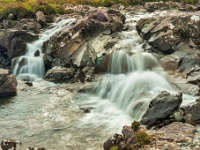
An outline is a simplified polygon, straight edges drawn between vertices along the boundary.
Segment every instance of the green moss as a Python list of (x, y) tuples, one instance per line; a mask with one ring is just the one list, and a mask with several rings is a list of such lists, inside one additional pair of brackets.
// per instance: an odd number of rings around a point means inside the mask
[(134, 138), (136, 143), (138, 146), (142, 146), (150, 143), (151, 137), (144, 131), (139, 131), (135, 134), (135, 138)]
[(140, 126), (140, 122), (136, 121), (135, 121), (131, 124), (131, 128), (135, 131), (138, 130), (139, 126)]
[(114, 145), (116, 146), (112, 146), (109, 150), (119, 150), (119, 149), (118, 145)]

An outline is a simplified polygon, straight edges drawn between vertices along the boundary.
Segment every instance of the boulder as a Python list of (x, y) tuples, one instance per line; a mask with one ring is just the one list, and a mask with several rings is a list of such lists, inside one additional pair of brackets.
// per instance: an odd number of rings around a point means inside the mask
[(10, 59), (11, 59), (18, 56), (25, 54), (26, 50), (26, 43), (35, 40), (33, 39), (37, 39), (37, 36), (26, 31), (21, 31), (14, 29), (9, 29), (7, 30), (0, 30), (0, 52), (2, 52), (6, 53), (9, 58)]
[(60, 83), (66, 83), (71, 82), (72, 78), (73, 80), (74, 74), (74, 70), (70, 68), (63, 68), (59, 67), (55, 67), (52, 69), (48, 70), (44, 77), (44, 79), (51, 82)]
[(12, 96), (16, 95), (17, 91), (17, 81), (14, 75), (9, 74), (9, 71), (4, 69), (0, 69), (0, 97), (8, 96)]
[(182, 94), (175, 95), (171, 95), (170, 93), (163, 91), (150, 102), (149, 107), (146, 112), (142, 117), (141, 123), (147, 126), (147, 128), (150, 128), (157, 125), (161, 123), (167, 118), (169, 118), (169, 117), (174, 111), (178, 109), (182, 101)]
[(193, 103), (192, 103), (182, 107), (184, 110), (186, 115), (191, 114), (193, 119), (195, 119), (193, 120), (199, 123), (200, 121), (200, 102), (195, 102)]
[(42, 25), (44, 25), (46, 21), (46, 19), (44, 13), (42, 11), (38, 11), (36, 14), (36, 21)]

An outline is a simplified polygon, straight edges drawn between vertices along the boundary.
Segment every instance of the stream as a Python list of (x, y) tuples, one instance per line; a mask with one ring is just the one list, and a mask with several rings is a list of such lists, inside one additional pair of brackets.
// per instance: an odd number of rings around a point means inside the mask
[[(129, 14), (125, 23), (133, 27), (131, 31), (124, 31), (120, 33), (121, 40), (114, 46), (115, 52), (112, 53), (112, 61), (109, 67), (108, 74), (104, 75), (102, 79), (96, 83), (93, 93), (77, 93), (70, 89), (74, 86), (80, 87), (82, 83), (77, 83), (77, 85), (69, 84), (55, 84), (39, 79), (44, 71), (44, 68), (37, 67), (39, 64), (28, 63), (21, 70), (17, 64), (14, 68), (14, 72), (18, 79), (29, 78), (33, 83), (33, 87), (25, 87), (19, 80), (18, 94), (14, 97), (1, 100), (0, 107), (0, 120), (1, 124), (0, 133), (0, 139), (19, 139), (23, 144), (22, 149), (29, 146), (35, 146), (44, 147), (50, 150), (60, 149), (73, 150), (101, 150), (104, 141), (110, 137), (115, 133), (120, 133), (121, 129), (124, 125), (130, 125), (133, 120), (140, 120), (146, 110), (151, 99), (164, 90), (173, 93), (177, 93), (167, 80), (167, 74), (159, 64), (156, 56), (144, 51), (142, 41), (135, 29), (136, 21), (143, 17), (147, 17), (147, 14), (137, 14), (134, 18)], [(26, 55), (15, 60), (19, 62), (24, 59), (28, 62), (38, 58), (41, 61), (42, 56), (41, 51), (41, 43), (49, 39), (46, 34), (51, 33), (50, 29), (37, 41), (28, 45), (28, 49)], [(71, 21), (60, 22), (59, 30), (62, 30), (62, 24), (70, 23)], [(39, 56), (34, 58), (34, 54), (39, 49)], [(189, 97), (186, 94), (184, 102), (188, 102)], [(89, 109), (89, 113), (84, 113), (83, 109)], [(30, 52), (32, 47), (34, 51)], [(53, 30), (57, 29), (56, 25)], [(148, 14), (150, 16), (155, 14)], [(33, 62), (39, 62), (34, 60)]]

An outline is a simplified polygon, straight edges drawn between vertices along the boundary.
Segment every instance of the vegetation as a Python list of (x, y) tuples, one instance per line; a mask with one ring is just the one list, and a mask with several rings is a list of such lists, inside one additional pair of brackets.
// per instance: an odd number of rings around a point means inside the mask
[[(64, 8), (64, 4), (81, 4), (85, 5), (102, 6), (110, 6), (114, 4), (118, 4), (120, 3), (124, 5), (128, 5), (137, 4), (142, 2), (153, 1), (161, 1), (159, 0), (0, 0), (0, 19), (12, 12), (15, 16), (23, 17), (27, 17), (35, 15), (36, 11), (40, 10), (47, 14), (65, 13)], [(198, 2), (198, 0), (177, 0), (180, 2), (185, 2), (193, 4)], [(163, 0), (166, 1), (168, 0)], [(172, 0), (174, 1), (176, 0)]]
[(136, 121), (135, 121), (131, 124), (131, 129), (132, 127), (133, 131), (137, 131), (138, 130), (140, 126), (140, 122)]
[(138, 131), (135, 135), (135, 140), (137, 144), (137, 146), (141, 147), (142, 146), (150, 143), (151, 139), (151, 137), (144, 131)]

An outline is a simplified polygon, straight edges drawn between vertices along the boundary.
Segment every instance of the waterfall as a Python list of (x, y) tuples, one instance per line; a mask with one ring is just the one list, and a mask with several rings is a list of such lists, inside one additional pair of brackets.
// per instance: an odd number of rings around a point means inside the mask
[(48, 41), (50, 38), (58, 32), (66, 28), (76, 20), (74, 19), (64, 19), (60, 21), (53, 23), (51, 28), (46, 30), (39, 38), (39, 39), (31, 43), (28, 43), (26, 49), (26, 54), (23, 56), (16, 58), (13, 59), (13, 63), (14, 65), (13, 70), (13, 74), (15, 74), (16, 75), (18, 80), (24, 80), (33, 81), (40, 78), (44, 75), (45, 71), (42, 48), (44, 42)]
[(143, 115), (147, 109), (151, 100), (162, 91), (172, 92), (172, 88), (165, 78), (166, 74), (162, 67), (161, 67), (155, 54), (146, 52), (143, 48), (143, 43), (136, 31), (135, 26), (136, 25), (134, 21), (137, 18), (128, 18), (127, 24), (132, 26), (133, 30), (129, 31), (123, 31), (120, 35), (120, 40), (115, 46), (112, 55), (110, 63), (108, 67), (108, 74), (102, 78), (102, 80), (96, 84), (94, 89), (94, 93), (103, 98), (113, 102), (118, 108), (122, 110), (136, 120), (140, 120)]

